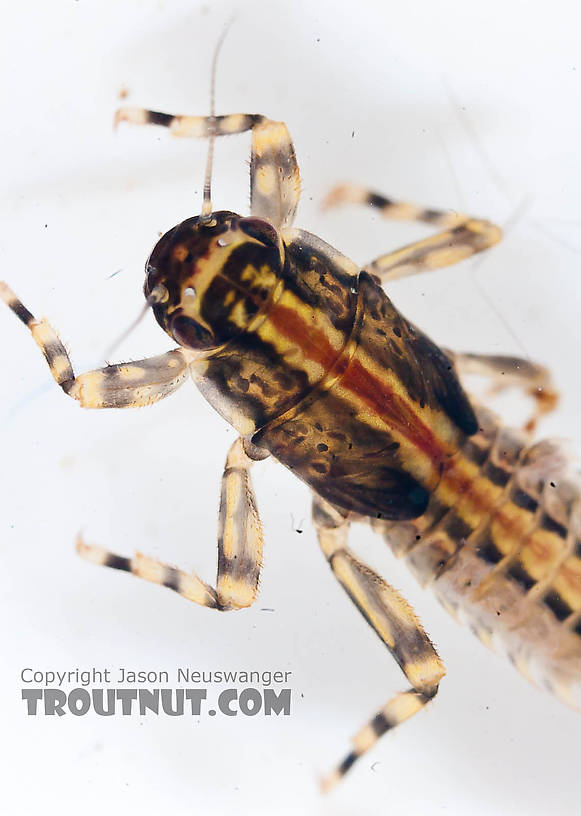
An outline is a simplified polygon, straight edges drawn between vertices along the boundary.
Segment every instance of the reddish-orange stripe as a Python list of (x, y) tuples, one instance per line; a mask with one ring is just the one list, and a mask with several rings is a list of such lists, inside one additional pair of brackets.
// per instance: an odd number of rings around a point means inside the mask
[[(444, 447), (429, 429), (398, 394), (384, 382), (367, 369), (357, 360), (353, 359), (341, 381), (341, 386), (349, 390), (376, 412), (389, 426), (407, 438), (434, 461), (439, 463), (445, 455)], [(270, 310), (269, 317), (277, 330), (300, 347), (305, 357), (319, 364), (328, 372), (341, 354), (333, 350), (324, 333), (306, 322), (291, 308), (277, 304)]]

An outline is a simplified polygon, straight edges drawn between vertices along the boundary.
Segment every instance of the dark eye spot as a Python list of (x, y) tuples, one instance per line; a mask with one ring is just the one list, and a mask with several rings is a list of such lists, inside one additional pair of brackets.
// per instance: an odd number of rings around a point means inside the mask
[(171, 327), (171, 333), (176, 341), (182, 346), (192, 348), (210, 348), (215, 343), (212, 334), (204, 327), (190, 318), (183, 315), (179, 315), (172, 320)]
[(241, 230), (250, 237), (254, 238), (264, 244), (264, 245), (278, 247), (279, 242), (277, 230), (269, 223), (258, 218), (249, 217), (241, 220), (239, 225)]

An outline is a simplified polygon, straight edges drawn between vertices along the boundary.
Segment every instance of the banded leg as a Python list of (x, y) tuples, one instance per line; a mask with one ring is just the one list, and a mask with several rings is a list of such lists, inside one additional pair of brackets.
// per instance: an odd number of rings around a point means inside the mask
[(535, 401), (534, 412), (525, 425), (525, 430), (532, 432), (541, 417), (555, 409), (558, 403), (559, 393), (555, 388), (549, 370), (543, 365), (521, 358), (502, 355), (488, 355), (469, 353), (445, 352), (452, 359), (460, 376), (467, 374), (476, 374), (491, 378), (492, 382), (490, 393), (497, 394), (509, 387), (518, 387)]
[(333, 189), (324, 202), (325, 207), (346, 203), (364, 204), (378, 209), (385, 218), (419, 221), (440, 228), (442, 231), (433, 236), (413, 243), (393, 252), (381, 256), (365, 266), (366, 271), (379, 276), (385, 282), (426, 271), (451, 265), (495, 245), (502, 237), (501, 229), (488, 221), (457, 213), (419, 207), (413, 204), (393, 201), (363, 188), (351, 185), (343, 185)]
[(243, 440), (239, 437), (228, 452), (223, 475), (218, 528), (218, 563), (216, 589), (207, 584), (197, 576), (167, 565), (140, 553), (131, 558), (124, 557), (97, 546), (86, 544), (80, 536), (77, 541), (77, 551), (81, 557), (93, 563), (129, 572), (152, 583), (167, 587), (188, 600), (203, 606), (224, 611), (249, 607), (256, 600), (262, 556), (263, 542), (262, 531), (249, 471), (252, 462), (266, 456), (257, 449), (250, 449), (246, 452)]
[(174, 115), (126, 106), (117, 111), (114, 123), (127, 122), (134, 124), (152, 124), (167, 127), (174, 136), (208, 138), (213, 131), (216, 137), (252, 131), (250, 172), (251, 186), (251, 214), (268, 220), (278, 229), (291, 225), (297, 208), (300, 194), (300, 178), (293, 144), (285, 123), (272, 121), (260, 114), (235, 114), (213, 117)]
[(370, 749), (383, 734), (415, 714), (436, 695), (440, 681), (445, 673), (442, 662), (412, 609), (402, 596), (366, 565), (356, 559), (347, 546), (348, 520), (330, 505), (316, 496), (313, 503), (313, 518), (317, 531), (320, 545), (336, 577), (352, 600), (394, 657), (411, 685), (411, 689), (398, 694), (387, 702), (376, 714), (353, 738), (353, 747), (340, 764), (321, 784), (325, 791), (333, 787), (347, 772), (354, 762)]
[(28, 310), (5, 283), (0, 282), (0, 296), (21, 321), (27, 326), (49, 365), (52, 376), (65, 393), (79, 401), (83, 408), (118, 408), (146, 406), (164, 398), (178, 389), (188, 375), (187, 357), (180, 348), (156, 357), (135, 362), (112, 365), (75, 376), (68, 353), (55, 331), (45, 319), (37, 320)]

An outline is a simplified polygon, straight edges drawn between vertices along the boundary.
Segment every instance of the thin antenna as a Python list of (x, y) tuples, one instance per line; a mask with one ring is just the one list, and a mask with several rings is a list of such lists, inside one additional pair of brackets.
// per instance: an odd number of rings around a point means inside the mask
[(128, 337), (142, 320), (151, 307), (156, 303), (164, 302), (167, 298), (167, 289), (161, 284), (153, 288), (145, 303), (138, 315), (124, 332), (108, 347), (103, 355), (105, 359), (109, 359), (113, 351), (117, 349), (120, 344)]
[(221, 35), (214, 51), (212, 63), (211, 74), (210, 106), (209, 129), (209, 144), (204, 184), (203, 201), (200, 221), (204, 222), (209, 220), (212, 214), (211, 189), (211, 181), (216, 127), (215, 114), (215, 86), (217, 59), (222, 45), (230, 27), (232, 19), (226, 25)]

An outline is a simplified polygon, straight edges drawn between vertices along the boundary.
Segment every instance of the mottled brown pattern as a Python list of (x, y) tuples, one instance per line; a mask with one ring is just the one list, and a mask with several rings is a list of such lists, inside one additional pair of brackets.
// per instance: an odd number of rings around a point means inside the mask
[(255, 336), (246, 335), (242, 338), (234, 340), (207, 360), (204, 372), (204, 382), (199, 384), (202, 392), (207, 393), (209, 383), (215, 391), (216, 409), (220, 410), (221, 404), (233, 404), (252, 421), (254, 427), (259, 428), (299, 402), (310, 390), (307, 373), (301, 367), (292, 367), (281, 362), (277, 352), (272, 344)]
[[(399, 312), (379, 284), (367, 272), (361, 272), (359, 286), (365, 288), (365, 321), (361, 336), (361, 344), (381, 369), (387, 370), (392, 369), (406, 390), (410, 398), (422, 408), (427, 406), (436, 410), (444, 410), (450, 419), (460, 430), (469, 435), (474, 434), (478, 427), (471, 405), (458, 380), (451, 363), (443, 351)], [(457, 432), (451, 428), (447, 433), (455, 442), (458, 437)]]
[[(259, 431), (252, 441), (268, 450), (328, 501), (363, 515), (393, 519), (413, 518), (423, 513), (429, 499), (428, 487), (408, 470), (417, 448), (431, 461), (431, 488), (437, 483), (443, 462), (457, 450), (464, 438), (462, 427), (471, 430), (477, 427), (472, 410), (446, 358), (429, 339), (409, 325), (369, 275), (363, 272), (358, 281), (359, 320), (350, 334), (350, 345), (328, 374), (327, 380), (290, 413)], [(438, 412), (441, 421), (437, 438), (429, 424), (427, 410)], [(321, 284), (333, 296), (328, 282), (332, 271), (328, 268)], [(389, 346), (384, 335), (395, 337), (394, 346)], [(388, 373), (394, 383), (389, 386)], [(301, 282), (294, 285), (300, 291)]]
[(311, 246), (307, 246), (298, 239), (286, 244), (285, 284), (306, 304), (325, 313), (333, 325), (348, 335), (352, 327), (355, 313), (357, 281), (353, 276), (343, 271), (324, 253)]

